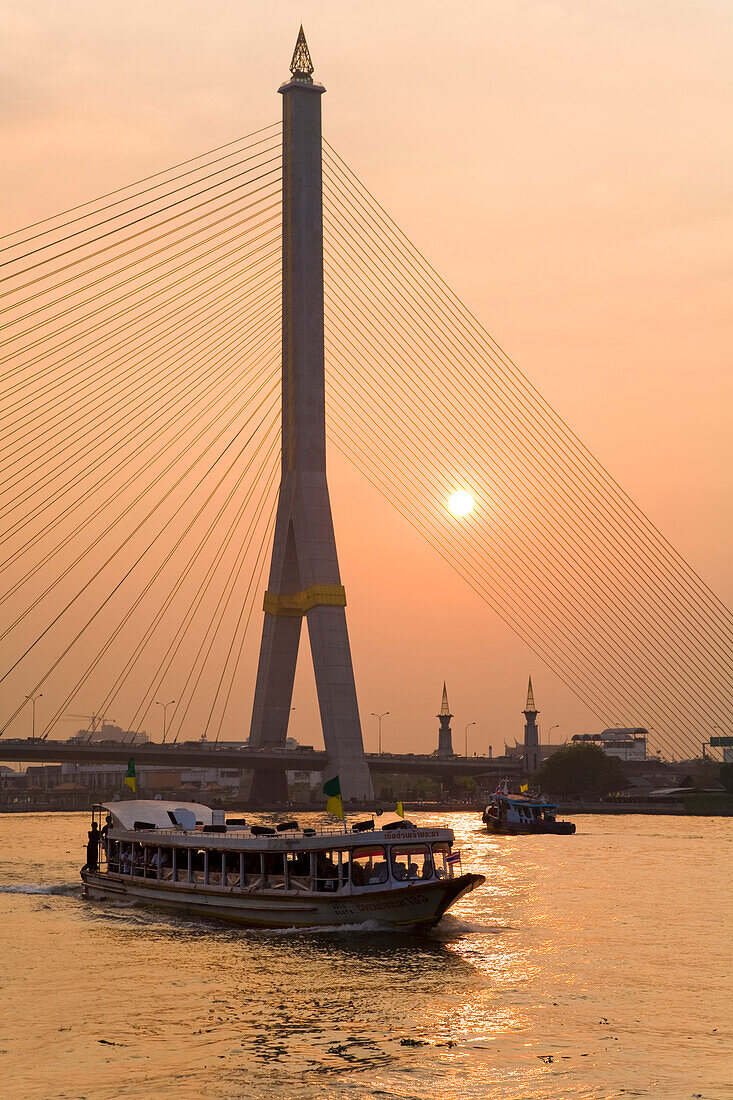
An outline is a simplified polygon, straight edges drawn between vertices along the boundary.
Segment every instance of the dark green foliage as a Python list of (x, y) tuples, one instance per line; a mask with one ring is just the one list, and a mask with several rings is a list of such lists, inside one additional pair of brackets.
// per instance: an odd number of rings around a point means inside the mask
[(728, 762), (721, 765), (718, 772), (718, 777), (719, 781), (725, 790), (733, 795), (733, 762)]
[(544, 761), (535, 779), (541, 790), (555, 797), (564, 798), (580, 797), (588, 799), (597, 799), (625, 788), (627, 784), (622, 765), (618, 759), (607, 756), (598, 746), (591, 744), (578, 744), (565, 747)]
[(453, 780), (455, 787), (460, 789), (461, 791), (469, 793), (475, 793), (477, 789), (477, 783), (475, 778), (471, 776), (456, 776)]

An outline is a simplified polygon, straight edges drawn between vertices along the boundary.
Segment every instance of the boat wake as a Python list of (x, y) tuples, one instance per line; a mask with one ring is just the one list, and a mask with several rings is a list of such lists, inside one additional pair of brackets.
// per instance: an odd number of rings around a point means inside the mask
[(82, 885), (75, 883), (54, 884), (26, 883), (0, 884), (0, 893), (9, 894), (42, 895), (51, 895), (70, 896), (80, 893)]
[(489, 920), (479, 921), (473, 921), (469, 918), (462, 917), (452, 914), (446, 914), (432, 931), (436, 934), (449, 935), (457, 934), (462, 935), (474, 933), (487, 934), (504, 932), (510, 929), (510, 925), (493, 924)]
[(311, 935), (323, 933), (330, 934), (338, 933), (349, 934), (399, 933), (401, 929), (387, 923), (374, 920), (349, 924), (327, 925), (317, 925), (304, 927), (276, 928), (262, 929), (261, 931), (270, 935)]

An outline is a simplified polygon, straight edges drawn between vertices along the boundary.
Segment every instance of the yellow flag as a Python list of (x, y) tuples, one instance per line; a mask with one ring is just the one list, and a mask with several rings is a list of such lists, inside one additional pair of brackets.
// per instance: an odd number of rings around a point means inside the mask
[(403, 801), (398, 801), (396, 809), (396, 812), (398, 816), (404, 819), (405, 815)]
[(520, 787), (520, 793), (526, 793), (528, 790), (528, 784), (522, 784)]
[(339, 776), (337, 776), (332, 779), (327, 781), (323, 787), (323, 792), (327, 797), (326, 811), (341, 820), (344, 820), (344, 816), (343, 803), (340, 788)]
[(344, 821), (344, 814), (342, 798), (340, 794), (328, 798), (326, 808), (327, 812), (333, 815), (339, 819)]
[(136, 793), (136, 772), (134, 758), (130, 758), (128, 762), (128, 768), (122, 782), (129, 787), (133, 793)]

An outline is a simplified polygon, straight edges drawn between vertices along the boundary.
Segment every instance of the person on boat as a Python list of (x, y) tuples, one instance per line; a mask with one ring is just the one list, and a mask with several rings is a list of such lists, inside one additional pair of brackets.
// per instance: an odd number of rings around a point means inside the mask
[(338, 870), (332, 860), (318, 852), (317, 857), (316, 865), (318, 884), (318, 888), (322, 890), (334, 890), (337, 888)]
[(84, 869), (92, 871), (98, 870), (99, 856), (99, 845), (101, 835), (96, 821), (93, 821), (91, 828), (88, 834), (87, 853), (87, 860)]
[(392, 854), (392, 876), (395, 881), (404, 881), (407, 876), (407, 872), (405, 866)]
[(167, 852), (164, 848), (160, 850), (156, 850), (151, 859), (149, 865), (157, 875), (158, 868), (162, 869), (169, 865), (169, 861)]
[(388, 869), (386, 859), (373, 864), (368, 882), (371, 884), (377, 884), (386, 882), (388, 878)]

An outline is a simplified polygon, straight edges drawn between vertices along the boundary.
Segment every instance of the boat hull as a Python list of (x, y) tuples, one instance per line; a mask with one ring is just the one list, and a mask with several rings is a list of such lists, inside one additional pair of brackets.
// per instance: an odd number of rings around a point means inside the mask
[(190, 915), (214, 917), (249, 927), (278, 928), (300, 928), (345, 926), (370, 922), (404, 928), (430, 927), (436, 924), (452, 904), (485, 881), (484, 875), (464, 874), (455, 878), (424, 883), (412, 883), (403, 887), (349, 894), (321, 894), (258, 890), (249, 892), (233, 888), (220, 888), (116, 876), (84, 870), (82, 874), (84, 896), (90, 900), (134, 902)]
[(552, 825), (542, 825), (535, 827), (530, 827), (498, 821), (483, 817), (489, 833), (499, 835), (573, 835), (576, 831), (575, 823), (570, 822), (556, 822)]

